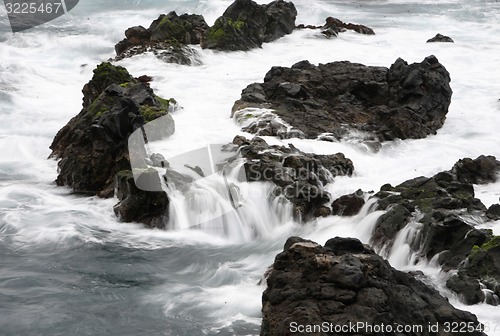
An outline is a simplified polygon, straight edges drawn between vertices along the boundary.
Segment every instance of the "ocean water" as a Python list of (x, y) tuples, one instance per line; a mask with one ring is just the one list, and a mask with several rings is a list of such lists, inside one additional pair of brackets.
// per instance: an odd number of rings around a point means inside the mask
[[(52, 22), (21, 33), (11, 34), (4, 8), (0, 9), (0, 335), (254, 335), (259, 334), (262, 285), (258, 283), (289, 235), (299, 235), (322, 243), (334, 236), (352, 236), (368, 242), (373, 225), (380, 214), (367, 205), (359, 215), (351, 218), (328, 217), (303, 226), (293, 221), (286, 205), (269, 203), (263, 196), (243, 210), (247, 216), (236, 225), (252, 227), (229, 235), (220, 230), (201, 230), (184, 225), (180, 216), (177, 231), (146, 230), (141, 225), (119, 223), (111, 211), (116, 199), (106, 200), (72, 194), (69, 189), (54, 186), (58, 163), (46, 159), (50, 153), (49, 146), (56, 132), (81, 110), (81, 88), (89, 80), (96, 65), (114, 56), (114, 45), (123, 38), (124, 29), (134, 25), (148, 26), (159, 14), (171, 11), (203, 14), (210, 25), (231, 2), (226, 0), (152, 1), (141, 0), (109, 1), (82, 0), (74, 10)], [(342, 60), (389, 67), (399, 56), (410, 63), (422, 61), (428, 55), (434, 54), (451, 74), (453, 98), (445, 125), (436, 135), (419, 140), (386, 142), (377, 153), (350, 142), (331, 143), (308, 140), (265, 138), (271, 144), (292, 143), (300, 150), (324, 154), (341, 152), (354, 161), (355, 172), (352, 178), (339, 178), (328, 188), (334, 197), (358, 190), (376, 190), (385, 183), (395, 184), (417, 176), (429, 176), (451, 167), (458, 159), (482, 154), (500, 156), (497, 133), (500, 126), (500, 43), (500, 3), (494, 0), (404, 1), (363, 1), (297, 0), (298, 23), (322, 25), (327, 15), (373, 27), (377, 35), (368, 37), (347, 31), (335, 39), (326, 39), (309, 30), (299, 31), (254, 51), (226, 53), (199, 49), (203, 65), (191, 67), (163, 63), (150, 54), (117, 62), (136, 76), (147, 74), (155, 77), (151, 85), (159, 96), (176, 99), (182, 108), (175, 112), (176, 133), (159, 145), (164, 153), (174, 156), (211, 143), (228, 143), (238, 134), (245, 135), (229, 116), (233, 103), (248, 84), (262, 80), (266, 72), (274, 65), (288, 66), (305, 59), (315, 64)], [(443, 285), (446, 277), (431, 260), (414, 265), (405, 239), (401, 238), (393, 251), (379, 251), (401, 270), (422, 269), (433, 283), (457, 307), (471, 311), (490, 327), (489, 335), (500, 335), (500, 308), (485, 305), (463, 306)], [(500, 183), (476, 187), (476, 194), (488, 205), (499, 202)], [(425, 44), (436, 32), (451, 36), (455, 44)], [(256, 183), (251, 195), (265, 195), (270, 186)], [(500, 234), (499, 222), (480, 224)], [(411, 236), (418, 227), (409, 227), (407, 233)]]

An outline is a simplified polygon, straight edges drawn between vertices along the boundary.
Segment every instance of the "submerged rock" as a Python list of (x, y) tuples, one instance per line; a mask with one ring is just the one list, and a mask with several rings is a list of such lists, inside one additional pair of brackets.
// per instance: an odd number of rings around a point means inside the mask
[(438, 33), (437, 35), (432, 38), (428, 40), (427, 39), (427, 43), (436, 42), (443, 42), (454, 43), (453, 39), (449, 37)]
[(94, 71), (93, 77), (83, 88), (83, 108), (79, 114), (73, 118), (57, 133), (50, 147), (52, 151), (50, 157), (59, 159), (57, 184), (61, 186), (65, 185), (70, 187), (76, 192), (86, 193), (103, 197), (110, 197), (114, 195), (115, 175), (120, 171), (131, 169), (128, 153), (127, 144), (128, 136), (146, 123), (161, 117), (164, 133), (167, 136), (173, 133), (175, 129), (173, 120), (168, 112), (171, 101), (158, 97), (148, 85), (132, 77), (125, 68), (107, 63), (101, 63)]
[(152, 52), (160, 59), (168, 63), (176, 63), (186, 65), (196, 65), (201, 64), (198, 53), (192, 48), (187, 45), (192, 44), (199, 44), (201, 36), (209, 28), (202, 15), (186, 14), (179, 16), (173, 11), (166, 15), (162, 14), (155, 20), (151, 24), (147, 29), (141, 26), (131, 27), (125, 31), (126, 38), (120, 42), (114, 47), (117, 55), (116, 60), (134, 56), (147, 52)]
[(265, 42), (270, 42), (292, 32), (295, 27), (295, 20), (297, 12), (293, 3), (281, 0), (277, 0), (265, 5), (259, 5), (251, 0), (235, 0), (215, 22), (213, 26), (208, 29), (204, 35), (201, 44), (202, 48), (230, 51), (242, 50), (244, 51), (260, 47)]
[(430, 134), (434, 134), (444, 123), (452, 95), (449, 73), (434, 56), (429, 56), (420, 63), (408, 64), (400, 58), (389, 68), (369, 66), (348, 62), (334, 62), (317, 66), (305, 61), (297, 63), (290, 68), (284, 67), (273, 67), (266, 75), (263, 83), (253, 83), (243, 90), (241, 98), (233, 107), (233, 113), (244, 108), (263, 108), (270, 109), (287, 124), (310, 139), (328, 134), (338, 139), (348, 136), (354, 131), (361, 132), (363, 137), (372, 141), (414, 138), (423, 138)]
[[(480, 331), (481, 325), (475, 316), (470, 313), (456, 309), (435, 290), (429, 287), (409, 274), (395, 270), (389, 263), (373, 252), (370, 247), (353, 238), (334, 238), (327, 241), (324, 247), (313, 242), (296, 237), (290, 237), (285, 244), (284, 251), (277, 255), (273, 266), (267, 278), (267, 287), (262, 296), (262, 309), (263, 317), (260, 335), (294, 335), (298, 326), (326, 325), (336, 327), (359, 325), (359, 330), (346, 329), (357, 335), (374, 335), (373, 328), (377, 326), (421, 326), (421, 331), (403, 332), (398, 333), (393, 330), (386, 330), (379, 334), (394, 335), (452, 335), (445, 328), (445, 323), (469, 324), (475, 326), (474, 330), (469, 330), (467, 335), (486, 335)], [(300, 335), (338, 335), (343, 333), (337, 329), (317, 331), (312, 329), (300, 331)], [(429, 331), (429, 325), (435, 326), (436, 330)]]
[(378, 198), (378, 208), (387, 212), (378, 219), (372, 238), (373, 245), (380, 247), (385, 246), (385, 250), (390, 250), (396, 235), (412, 221), (417, 221), (422, 225), (418, 233), (408, 241), (412, 250), (423, 258), (430, 260), (435, 257), (445, 271), (460, 270), (447, 283), (448, 287), (462, 295), (465, 303), (472, 304), (482, 301), (484, 297), (479, 282), (490, 283), (489, 288), (500, 296), (500, 253), (496, 253), (497, 239), (490, 230), (476, 228), (475, 223), (482, 221), (486, 222), (492, 219), (483, 203), (475, 197), (473, 183), (487, 183), (495, 181), (500, 168), (500, 163), (494, 156), (481, 156), (473, 160), (469, 158), (458, 161), (451, 170), (441, 172), (430, 178), (421, 177), (406, 181), (395, 187), (386, 185), (374, 196)]
[(293, 204), (295, 219), (306, 221), (315, 217), (326, 216), (330, 214), (330, 194), (325, 190), (325, 186), (333, 181), (336, 176), (351, 176), (354, 170), (353, 162), (341, 153), (330, 155), (320, 155), (302, 152), (291, 145), (287, 146), (270, 146), (261, 138), (248, 139), (237, 135), (232, 144), (238, 145), (242, 157), (247, 160), (244, 165), (247, 181), (251, 182), (260, 181), (272, 182), (275, 186), (272, 197), (284, 197)]

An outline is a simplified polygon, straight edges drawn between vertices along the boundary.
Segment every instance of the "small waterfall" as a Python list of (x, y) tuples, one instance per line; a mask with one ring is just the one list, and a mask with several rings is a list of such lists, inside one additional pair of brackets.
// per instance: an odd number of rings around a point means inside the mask
[[(158, 141), (167, 137), (159, 123), (170, 124), (170, 119), (162, 117), (135, 131), (129, 138), (129, 154), (137, 187), (145, 190), (156, 191), (164, 190), (169, 196), (170, 202), (167, 230), (199, 230), (220, 237), (224, 237), (233, 242), (244, 242), (255, 238), (268, 236), (276, 226), (292, 221), (292, 204), (282, 196), (272, 196), (273, 185), (268, 182), (248, 182), (244, 164), (246, 160), (241, 157), (237, 146), (230, 144), (213, 144), (198, 148), (167, 159), (163, 155), (158, 153)], [(144, 172), (152, 172), (155, 177), (146, 179)]]
[(385, 211), (377, 210), (376, 209), (378, 201), (375, 197), (370, 199), (368, 199), (359, 212), (356, 216), (351, 219), (355, 223), (355, 229), (357, 234), (353, 236), (355, 236), (365, 243), (370, 241), (376, 226), (378, 218), (385, 213)]
[(486, 285), (480, 282), (480, 286), (483, 293), (485, 297), (484, 303), (489, 304), (493, 306), (497, 306), (500, 305), (500, 299), (495, 293), (495, 292), (490, 289), (488, 289)]
[(422, 216), (421, 214), (416, 214), (404, 228), (398, 232), (393, 242), (389, 242), (383, 246), (379, 253), (381, 255), (389, 261), (392, 266), (398, 269), (405, 269), (420, 262), (421, 257), (420, 250), (421, 239), (423, 224), (419, 222)]
[[(235, 189), (248, 196), (238, 203), (234, 203), (225, 186), (224, 176), (216, 174), (207, 179), (196, 181), (189, 190), (184, 192), (169, 185), (170, 209), (170, 216), (167, 228), (175, 230), (197, 229), (213, 235), (225, 237), (232, 242), (242, 242), (261, 237), (269, 236), (274, 228), (288, 222), (292, 221), (292, 204), (283, 197), (270, 197), (273, 187), (270, 183), (258, 182), (240, 182)], [(233, 181), (233, 186), (237, 183)]]

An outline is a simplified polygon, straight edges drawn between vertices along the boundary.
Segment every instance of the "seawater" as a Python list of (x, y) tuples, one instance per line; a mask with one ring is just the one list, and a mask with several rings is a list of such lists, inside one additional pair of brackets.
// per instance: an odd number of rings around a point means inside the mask
[[(81, 110), (81, 88), (89, 80), (96, 65), (114, 56), (114, 45), (123, 38), (123, 31), (133, 25), (147, 26), (160, 14), (172, 11), (203, 14), (210, 25), (232, 1), (82, 1), (74, 10), (59, 19), (23, 33), (11, 34), (4, 8), (0, 6), (0, 287), (0, 335), (255, 335), (259, 333), (262, 285), (257, 285), (288, 236), (298, 235), (323, 243), (333, 236), (353, 236), (367, 242), (379, 212), (365, 211), (352, 218), (328, 217), (303, 226), (294, 222), (286, 211), (279, 213), (279, 205), (259, 204), (253, 220), (261, 223), (256, 235), (232, 236), (198, 230), (161, 231), (144, 229), (140, 225), (119, 223), (111, 211), (116, 199), (106, 200), (75, 195), (68, 189), (54, 186), (57, 169), (56, 161), (46, 159), (50, 152), (48, 148), (56, 132)], [(294, 1), (299, 13), (297, 23), (321, 25), (328, 15), (372, 27), (377, 35), (367, 36), (347, 32), (334, 39), (326, 39), (309, 30), (299, 31), (254, 51), (227, 53), (198, 49), (204, 65), (191, 67), (163, 63), (149, 54), (117, 62), (136, 76), (147, 74), (155, 77), (151, 85), (160, 96), (176, 99), (182, 108), (174, 113), (177, 132), (158, 146), (164, 154), (175, 156), (210, 143), (228, 143), (237, 134), (245, 135), (229, 116), (232, 105), (249, 83), (261, 81), (272, 65), (288, 66), (305, 59), (316, 64), (342, 60), (389, 67), (399, 56), (412, 64), (433, 53), (451, 74), (453, 97), (445, 125), (434, 135), (425, 139), (388, 142), (376, 153), (349, 142), (332, 143), (294, 139), (283, 141), (266, 137), (270, 144), (292, 144), (303, 151), (324, 154), (341, 152), (354, 161), (355, 171), (353, 178), (339, 178), (328, 188), (334, 197), (360, 189), (376, 190), (385, 183), (395, 184), (417, 176), (429, 176), (449, 168), (459, 159), (483, 154), (500, 156), (497, 131), (500, 124), (499, 36), (500, 4), (495, 1), (344, 1)], [(405, 240), (400, 238), (399, 246), (386, 255), (395, 267), (404, 270), (422, 269), (434, 284), (458, 308), (473, 311), (482, 322), (498, 328), (487, 335), (500, 335), (499, 308), (485, 305), (464, 306), (443, 287), (445, 277), (431, 260), (414, 265)], [(488, 205), (499, 202), (500, 193), (497, 184), (476, 187), (476, 194)], [(425, 44), (436, 33), (450, 35), (455, 44)], [(500, 223), (481, 224), (500, 234)], [(263, 184), (256, 187), (263, 192), (269, 187)]]

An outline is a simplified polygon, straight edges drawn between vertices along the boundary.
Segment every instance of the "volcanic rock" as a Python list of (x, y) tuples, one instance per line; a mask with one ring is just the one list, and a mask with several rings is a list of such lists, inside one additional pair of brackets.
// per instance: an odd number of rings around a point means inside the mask
[(215, 22), (213, 26), (208, 29), (204, 35), (201, 44), (202, 48), (214, 49), (228, 51), (232, 51), (241, 50), (246, 51), (255, 48), (261, 47), (262, 43), (266, 42), (270, 42), (292, 32), (295, 27), (295, 20), (297, 12), (293, 3), (281, 0), (277, 0), (265, 5), (259, 5), (251, 0), (235, 0)]
[(115, 176), (119, 171), (131, 169), (127, 146), (128, 135), (148, 122), (158, 119), (165, 136), (171, 135), (175, 129), (173, 120), (168, 112), (172, 101), (157, 96), (149, 86), (133, 78), (125, 68), (107, 63), (101, 63), (94, 71), (93, 77), (83, 88), (83, 108), (79, 114), (73, 118), (57, 133), (50, 147), (52, 152), (50, 157), (60, 159), (58, 163), (58, 175), (56, 183), (61, 186), (69, 186), (76, 192), (107, 197), (114, 196)]
[(437, 35), (432, 38), (428, 40), (427, 39), (427, 43), (436, 42), (443, 42), (454, 43), (453, 39), (449, 37), (438, 33)]
[(315, 217), (326, 216), (330, 214), (330, 209), (325, 205), (331, 201), (329, 193), (325, 190), (325, 186), (333, 181), (336, 176), (351, 176), (354, 169), (353, 163), (341, 153), (330, 155), (320, 155), (302, 152), (291, 145), (287, 146), (270, 146), (262, 139), (257, 137), (251, 140), (238, 136), (232, 142), (239, 147), (239, 152), (246, 161), (244, 165), (247, 182), (262, 181), (272, 182), (275, 186), (272, 196), (277, 197), (282, 196), (293, 204), (295, 218), (305, 221)]
[[(420, 63), (408, 64), (400, 58), (390, 68), (369, 66), (345, 61), (322, 64), (316, 66), (304, 60), (290, 67), (273, 67), (266, 75), (263, 83), (253, 83), (242, 91), (241, 99), (236, 102), (233, 108), (233, 115), (239, 111), (247, 109), (267, 109), (282, 120), (289, 131), (301, 134), (308, 138), (330, 135), (337, 140), (355, 133), (367, 140), (386, 140), (416, 138), (423, 138), (430, 134), (434, 134), (444, 123), (452, 95), (449, 73), (434, 56), (429, 56)], [(246, 131), (266, 129), (248, 124)], [(271, 118), (265, 120), (256, 119), (255, 123), (262, 124), (271, 123)]]
[(185, 14), (178, 16), (174, 10), (166, 15), (162, 14), (155, 20), (151, 24), (147, 29), (141, 26), (131, 27), (125, 31), (126, 38), (118, 43), (115, 47), (116, 55), (116, 60), (120, 60), (147, 52), (152, 52), (160, 59), (168, 63), (176, 63), (186, 65), (197, 65), (201, 64), (198, 53), (192, 48), (187, 45), (192, 44), (199, 44), (201, 36), (208, 28), (203, 16), (194, 14)]
[(348, 195), (344, 195), (337, 199), (332, 203), (332, 214), (342, 216), (352, 216), (358, 214), (361, 209), (365, 203), (365, 201), (362, 195), (362, 191), (360, 189), (358, 192)]
[(390, 251), (392, 244), (398, 233), (412, 221), (418, 221), (422, 226), (417, 234), (408, 242), (412, 250), (423, 258), (430, 260), (435, 257), (445, 271), (459, 272), (447, 282), (449, 288), (461, 294), (465, 303), (474, 304), (483, 300), (484, 296), (481, 290), (480, 281), (500, 297), (500, 253), (497, 253), (498, 238), (489, 230), (476, 228), (477, 220), (487, 222), (491, 220), (491, 214), (480, 200), (475, 197), (473, 183), (487, 183), (495, 181), (496, 176), (500, 170), (500, 163), (494, 156), (481, 156), (475, 159), (466, 158), (458, 161), (451, 170), (441, 172), (430, 178), (421, 177), (406, 181), (395, 187), (386, 185), (374, 196), (378, 198), (378, 209), (387, 211), (378, 219), (372, 238), (372, 243), (376, 246)]
[[(445, 329), (444, 322), (480, 326), (475, 316), (470, 313), (456, 309), (435, 290), (429, 287), (409, 274), (398, 271), (391, 267), (389, 263), (373, 252), (371, 248), (352, 238), (335, 238), (328, 240), (324, 247), (314, 242), (291, 236), (285, 244), (284, 251), (277, 255), (273, 266), (267, 279), (267, 287), (262, 296), (262, 309), (263, 317), (260, 336), (275, 335), (296, 335), (294, 328), (298, 326), (331, 325), (339, 327), (360, 324), (360, 328), (354, 331), (354, 335), (375, 335), (367, 326), (395, 325), (412, 326), (421, 326), (423, 331), (412, 333), (395, 333), (394, 331), (380, 334), (393, 335), (451, 335)], [(334, 329), (318, 331), (310, 329), (297, 334), (304, 335), (337, 335), (344, 334)], [(427, 329), (430, 324), (439, 326), (439, 330), (430, 334)], [(468, 335), (486, 335), (477, 329), (468, 332)]]

